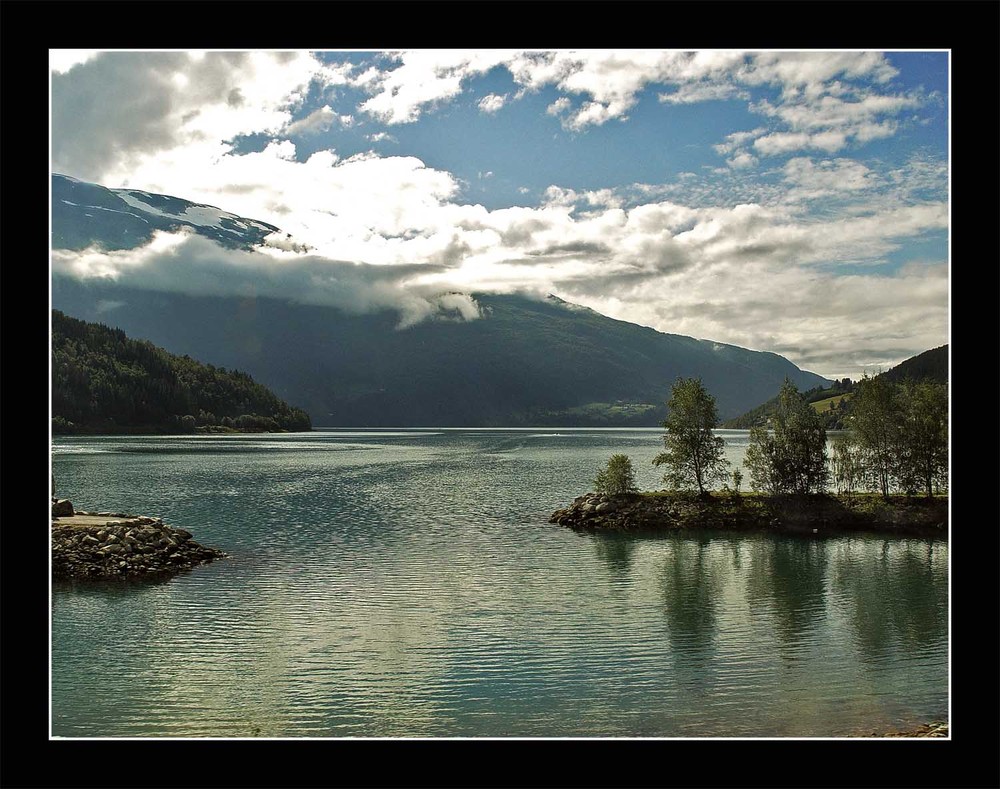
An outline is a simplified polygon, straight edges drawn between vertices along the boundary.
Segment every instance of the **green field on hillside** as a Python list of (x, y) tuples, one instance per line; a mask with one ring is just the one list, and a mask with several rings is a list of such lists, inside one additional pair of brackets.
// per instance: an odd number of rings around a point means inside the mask
[(850, 400), (853, 396), (854, 392), (847, 392), (847, 393), (836, 395), (810, 404), (815, 411), (821, 414), (834, 408), (839, 408), (841, 400)]

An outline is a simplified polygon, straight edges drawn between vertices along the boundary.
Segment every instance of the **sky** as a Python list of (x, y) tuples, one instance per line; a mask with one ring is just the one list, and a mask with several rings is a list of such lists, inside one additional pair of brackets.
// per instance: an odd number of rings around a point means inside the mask
[(857, 378), (949, 341), (949, 52), (656, 50), (507, 51), (451, 49), (397, 52), (51, 51), (51, 171), (114, 188), (142, 189), (204, 203), (282, 228), (255, 251), (223, 250), (188, 234), (154, 238), (147, 247), (125, 252), (54, 256), (53, 271), (191, 292), (204, 288), (319, 303), (352, 310), (399, 309), (404, 326), (454, 310), (470, 321), (480, 316), (471, 294), (505, 292), (558, 296), (615, 318), (674, 333), (782, 354), (800, 367), (831, 378)]

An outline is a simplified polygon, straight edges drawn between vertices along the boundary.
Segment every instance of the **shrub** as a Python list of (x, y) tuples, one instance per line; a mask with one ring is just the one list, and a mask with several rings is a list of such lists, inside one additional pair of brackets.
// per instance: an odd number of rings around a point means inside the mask
[(599, 471), (594, 481), (596, 492), (608, 495), (618, 495), (638, 492), (635, 480), (634, 468), (629, 457), (623, 454), (614, 454), (608, 461), (606, 467)]

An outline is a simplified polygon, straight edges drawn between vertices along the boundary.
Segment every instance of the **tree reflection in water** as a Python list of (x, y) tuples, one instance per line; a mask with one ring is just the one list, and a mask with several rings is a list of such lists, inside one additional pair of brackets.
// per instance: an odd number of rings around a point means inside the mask
[(795, 648), (808, 641), (812, 630), (823, 621), (826, 615), (827, 546), (825, 542), (806, 538), (797, 539), (780, 538), (760, 540), (752, 544), (747, 596), (752, 611), (767, 610), (774, 618), (775, 631), (783, 646)]
[(612, 532), (598, 533), (594, 535), (594, 545), (598, 556), (605, 561), (615, 578), (624, 579), (628, 577), (634, 555), (638, 541), (636, 537)]
[(717, 630), (716, 612), (722, 588), (717, 559), (725, 559), (724, 555), (717, 555), (714, 562), (709, 557), (709, 538), (675, 540), (667, 554), (662, 579), (663, 597), (669, 637), (675, 653), (704, 657), (709, 656)]
[(947, 552), (931, 541), (885, 540), (878, 552), (850, 550), (845, 546), (836, 556), (833, 589), (839, 602), (846, 609), (862, 660), (878, 663), (892, 656), (895, 649), (901, 654), (911, 655), (928, 648), (936, 648), (947, 634), (948, 614)]

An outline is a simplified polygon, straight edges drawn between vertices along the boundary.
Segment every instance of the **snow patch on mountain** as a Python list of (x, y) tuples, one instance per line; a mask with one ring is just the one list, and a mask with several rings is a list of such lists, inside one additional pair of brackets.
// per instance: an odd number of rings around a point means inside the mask
[[(128, 215), (136, 218), (148, 224), (150, 222), (145, 218), (132, 212), (92, 205), (80, 204), (64, 199), (59, 202), (76, 207), (80, 207), (91, 210), (97, 210)], [(90, 214), (85, 214), (85, 216), (93, 216)]]
[[(211, 206), (200, 204), (189, 204), (181, 213), (172, 213), (164, 211), (134, 196), (137, 194), (148, 195), (149, 193), (139, 191), (111, 190), (119, 197), (131, 206), (151, 214), (175, 221), (181, 221), (201, 227), (220, 229), (224, 229), (223, 220), (227, 220), (239, 227), (245, 229), (250, 229), (251, 225), (240, 217)], [(264, 229), (268, 226), (252, 221), (253, 226), (259, 229)]]

